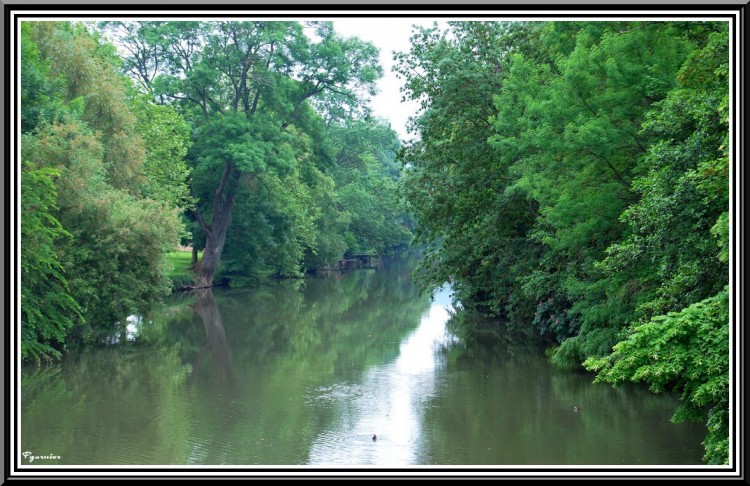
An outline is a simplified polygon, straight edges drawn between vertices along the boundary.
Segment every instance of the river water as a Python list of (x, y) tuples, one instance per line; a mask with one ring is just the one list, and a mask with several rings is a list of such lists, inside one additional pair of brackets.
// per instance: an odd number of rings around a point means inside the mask
[(592, 375), (552, 368), (538, 347), (506, 343), (485, 349), (467, 348), (447, 327), (452, 311), (449, 292), (444, 289), (431, 296), (421, 295), (409, 279), (410, 264), (395, 262), (380, 270), (361, 270), (331, 277), (279, 282), (253, 290), (220, 290), (175, 296), (145, 318), (132, 318), (110, 345), (69, 354), (61, 364), (46, 368), (25, 367), (22, 374), (20, 435), (22, 449), (37, 457), (33, 465), (289, 465), (394, 467), (420, 465), (548, 466), (565, 465), (608, 465), (612, 467), (701, 464), (703, 425), (671, 423), (669, 419), (678, 403), (676, 396), (655, 396), (642, 387), (592, 384)]

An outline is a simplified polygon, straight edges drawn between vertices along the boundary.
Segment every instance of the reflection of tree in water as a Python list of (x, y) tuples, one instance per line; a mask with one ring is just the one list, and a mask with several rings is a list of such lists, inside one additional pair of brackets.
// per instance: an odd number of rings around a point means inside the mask
[[(402, 269), (372, 271), (362, 270), (345, 274), (339, 279), (310, 278), (303, 280), (283, 280), (248, 289), (213, 289), (213, 303), (209, 297), (201, 305), (196, 292), (173, 296), (164, 312), (153, 320), (164, 323), (166, 342), (180, 342), (184, 362), (195, 363), (202, 352), (208, 355), (210, 347), (206, 348), (211, 329), (205, 322), (213, 323), (216, 316), (221, 320), (231, 354), (231, 362), (236, 372), (252, 367), (295, 362), (305, 366), (320, 366), (319, 371), (331, 371), (334, 362), (364, 365), (384, 359), (393, 359), (398, 354), (400, 340), (418, 325), (420, 313), (427, 309), (429, 303), (426, 297), (421, 297), (410, 279), (409, 266)], [(201, 309), (210, 311), (205, 316), (199, 314)]]
[(542, 341), (539, 334), (530, 326), (522, 328), (512, 328), (507, 323), (494, 317), (489, 317), (462, 309), (453, 313), (445, 326), (465, 344), (462, 350), (465, 354), (481, 354), (494, 360), (501, 359), (505, 360), (515, 355), (522, 357), (536, 356), (542, 349)]
[(173, 344), (155, 347), (149, 345), (88, 348), (84, 351), (69, 353), (61, 364), (39, 368), (24, 367), (22, 377), (22, 448), (57, 455), (63, 458), (55, 464), (178, 464), (187, 461), (187, 439), (189, 432), (189, 407), (183, 391), (189, 368), (181, 362), (178, 346)]
[(200, 368), (208, 351), (210, 351), (212, 359), (214, 378), (223, 381), (234, 382), (236, 375), (230, 359), (225, 330), (221, 314), (211, 289), (196, 290), (196, 299), (193, 307), (203, 322), (206, 337), (206, 341), (194, 362), (188, 383), (192, 383), (195, 375)]
[(310, 406), (319, 389), (346, 380), (358, 380), (371, 366), (390, 362), (397, 356), (400, 342), (417, 326), (421, 314), (428, 306), (428, 298), (419, 296), (406, 267), (400, 270), (358, 271), (333, 279), (284, 280), (251, 289), (217, 289), (173, 295), (165, 305), (145, 318), (135, 343), (70, 355), (57, 371), (24, 373), (24, 438), (32, 449), (59, 454), (67, 461), (89, 464), (128, 462), (148, 464), (286, 464), (305, 463), (312, 440), (336, 419), (334, 410)]
[[(451, 327), (458, 332), (469, 329), (469, 335), (494, 336), (489, 342), (450, 347), (448, 363), (451, 379), (445, 382), (425, 411), (425, 421), (432, 424), (422, 448), (424, 462), (479, 464), (629, 464), (700, 463), (700, 437), (694, 428), (671, 424), (669, 418), (674, 408), (673, 398), (655, 396), (643, 387), (627, 386), (620, 389), (592, 384), (593, 374), (559, 369), (550, 364), (539, 347), (534, 335), (508, 329), (500, 323), (489, 321), (465, 312), (458, 312), (451, 319)], [(581, 412), (572, 411), (577, 404)]]
[[(305, 280), (284, 280), (249, 289), (216, 289), (213, 293), (227, 335), (233, 366), (244, 375), (252, 368), (271, 366), (289, 378), (290, 368), (311, 369), (326, 375), (341, 367), (363, 368), (372, 363), (393, 359), (397, 356), (400, 342), (418, 324), (420, 315), (428, 306), (427, 297), (421, 298), (412, 283), (407, 269), (403, 271), (356, 271), (337, 279), (310, 278)], [(169, 332), (173, 339), (181, 341), (185, 359), (192, 362), (204, 346), (205, 338), (188, 316), (182, 314), (170, 324)]]
[[(189, 392), (193, 416), (201, 418), (192, 427), (194, 442), (215, 443), (219, 436), (222, 447), (195, 454), (194, 463), (290, 464), (306, 460), (311, 441), (336, 418), (333, 410), (310, 406), (319, 389), (346, 380), (358, 380), (371, 365), (390, 362), (397, 357), (400, 343), (418, 324), (422, 313), (429, 305), (427, 297), (420, 297), (409, 276), (409, 267), (400, 270), (356, 271), (337, 279), (312, 278), (271, 282), (251, 289), (213, 289), (214, 303), (209, 298), (201, 304), (198, 292), (173, 297), (167, 321), (168, 342), (180, 342), (184, 363), (200, 363), (201, 351), (205, 355), (203, 366), (193, 365), (194, 385)], [(217, 358), (211, 348), (208, 323), (213, 323), (216, 309), (220, 314), (232, 367), (236, 378), (230, 391), (218, 380), (214, 380), (205, 361)]]

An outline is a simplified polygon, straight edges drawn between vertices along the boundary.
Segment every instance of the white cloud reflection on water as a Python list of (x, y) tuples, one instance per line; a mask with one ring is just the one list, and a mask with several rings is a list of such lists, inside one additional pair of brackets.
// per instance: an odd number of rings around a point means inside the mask
[[(392, 363), (373, 367), (367, 371), (360, 383), (335, 385), (322, 391), (314, 400), (326, 402), (335, 411), (338, 420), (334, 428), (321, 434), (313, 440), (308, 463), (314, 465), (363, 465), (392, 466), (417, 464), (421, 454), (419, 449), (422, 437), (422, 412), (428, 400), (434, 396), (439, 380), (438, 372), (445, 359), (438, 351), (457, 339), (445, 329), (451, 310), (449, 291), (443, 288), (436, 294), (431, 306), (422, 316), (419, 326), (406, 338), (402, 341), (398, 358)], [(371, 440), (375, 433), (377, 441)]]

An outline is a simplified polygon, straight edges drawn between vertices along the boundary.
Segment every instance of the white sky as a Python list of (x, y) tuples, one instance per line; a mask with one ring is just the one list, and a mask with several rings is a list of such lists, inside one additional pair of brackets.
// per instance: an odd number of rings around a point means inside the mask
[(363, 40), (371, 42), (380, 49), (380, 62), (384, 69), (384, 76), (377, 83), (379, 93), (372, 100), (371, 106), (375, 115), (389, 120), (393, 129), (397, 132), (402, 140), (414, 138), (406, 132), (407, 119), (416, 113), (419, 105), (415, 102), (401, 102), (402, 95), (400, 91), (403, 81), (398, 79), (391, 69), (393, 65), (393, 51), (408, 51), (410, 46), (409, 40), (412, 25), (432, 26), (433, 20), (425, 18), (346, 18), (333, 20), (335, 30), (346, 38), (355, 36)]

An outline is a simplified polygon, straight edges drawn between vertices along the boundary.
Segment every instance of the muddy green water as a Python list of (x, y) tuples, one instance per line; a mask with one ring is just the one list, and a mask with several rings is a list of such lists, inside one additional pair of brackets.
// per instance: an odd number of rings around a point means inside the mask
[(656, 396), (637, 386), (619, 388), (591, 384), (592, 375), (551, 368), (541, 351), (529, 346), (496, 346), (490, 351), (469, 350), (446, 329), (451, 307), (448, 291), (437, 292), (433, 300), (419, 294), (409, 278), (410, 265), (393, 263), (380, 270), (361, 270), (334, 277), (280, 282), (257, 290), (224, 290), (172, 297), (164, 306), (141, 320), (133, 319), (126, 332), (112, 339), (121, 343), (71, 354), (58, 366), (43, 369), (25, 368), (22, 373), (20, 434), (22, 451), (54, 459), (36, 459), (32, 465), (316, 465), (321, 466), (502, 465), (671, 465), (700, 464), (704, 431), (701, 425), (670, 423), (677, 401), (673, 396)]

